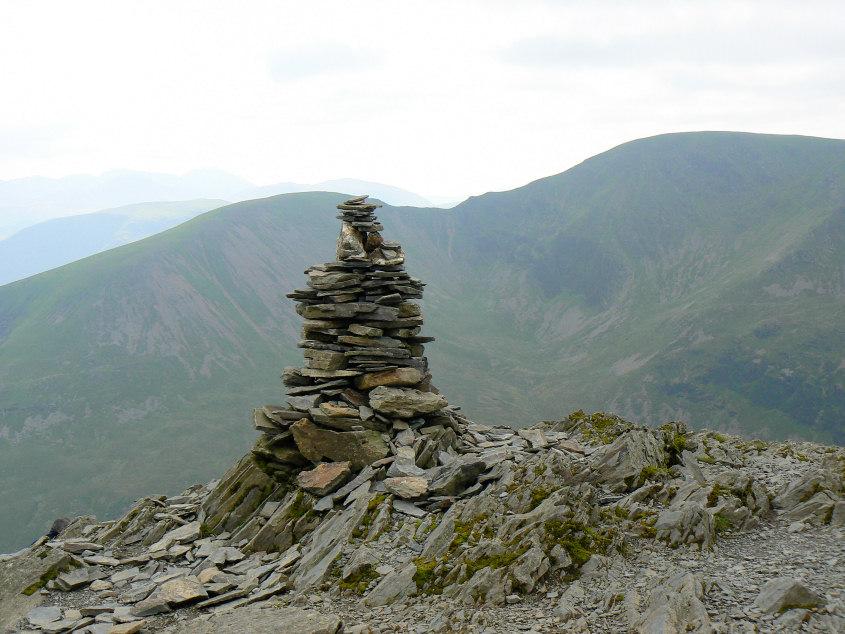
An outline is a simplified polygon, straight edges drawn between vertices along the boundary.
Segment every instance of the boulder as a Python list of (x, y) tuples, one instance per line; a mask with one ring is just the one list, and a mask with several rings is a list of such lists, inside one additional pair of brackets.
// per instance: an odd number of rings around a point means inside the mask
[[(205, 522), (210, 530), (230, 530), (241, 525), (255, 510), (267, 496), (267, 491), (272, 491), (279, 485), (260, 468), (251, 454), (247, 454), (231, 469), (222, 478), (202, 503), (201, 510), (205, 517)], [(300, 454), (300, 460), (305, 461)]]
[(69, 570), (72, 557), (60, 549), (51, 549), (40, 547), (25, 550), (15, 556), (0, 562), (0, 630), (13, 629), (17, 621), (22, 618), (43, 600), (38, 590), (59, 572)]
[(423, 380), (424, 376), (422, 372), (416, 368), (406, 367), (402, 367), (391, 370), (366, 374), (359, 376), (354, 379), (355, 386), (359, 389), (365, 390), (381, 386), (389, 386), (391, 387), (404, 386), (410, 387), (418, 384)]
[(70, 591), (88, 584), (95, 580), (102, 579), (108, 576), (97, 566), (87, 567), (87, 566), (74, 569), (59, 575), (54, 582), (57, 589), (64, 591)]
[(555, 610), (556, 615), (560, 618), (563, 623), (583, 616), (582, 608), (584, 605), (585, 592), (580, 581), (576, 580), (568, 586), (562, 595), (558, 604)]
[(476, 456), (470, 454), (460, 456), (448, 464), (428, 470), (431, 478), (429, 489), (430, 495), (451, 496), (456, 495), (477, 481), (479, 475), (486, 470), (485, 461)]
[(410, 476), (412, 477), (392, 477), (386, 478), (383, 482), (386, 489), (400, 498), (407, 499), (415, 499), (423, 497), (428, 491), (428, 484), (425, 478)]
[(477, 603), (489, 603), (495, 605), (501, 605), (505, 603), (505, 597), (511, 593), (512, 583), (508, 576), (508, 569), (486, 567), (477, 571), (467, 582), (462, 585), (455, 584), (445, 589), (443, 594), (452, 595), (457, 602), (471, 605)]
[(383, 577), (373, 590), (364, 598), (364, 604), (368, 606), (375, 606), (386, 605), (411, 596), (416, 596), (418, 589), (414, 578), (417, 572), (416, 564), (410, 563), (399, 571), (393, 572)]
[(28, 612), (26, 617), (30, 624), (39, 628), (48, 623), (59, 621), (62, 617), (62, 609), (56, 606), (44, 606), (40, 607), (34, 608)]
[(412, 418), (421, 414), (432, 413), (444, 407), (448, 404), (444, 396), (430, 392), (423, 392), (416, 389), (379, 386), (373, 389), (369, 395), (370, 406), (376, 411), (384, 415), (402, 418)]
[(697, 503), (692, 501), (685, 501), (675, 507), (662, 511), (659, 515), (654, 527), (657, 538), (665, 542), (671, 547), (676, 547), (682, 545), (698, 544), (703, 548), (710, 547), (715, 535), (715, 524), (712, 516), (707, 510)]
[(640, 476), (645, 468), (656, 468), (665, 466), (662, 443), (657, 440), (651, 431), (635, 429), (624, 433), (611, 444), (603, 448), (601, 454), (595, 462), (592, 468), (601, 482), (608, 486), (612, 491), (620, 493), (634, 489), (639, 483)]
[(321, 461), (325, 458), (337, 462), (350, 462), (353, 470), (357, 470), (388, 455), (389, 449), (379, 433), (373, 430), (343, 432), (330, 430), (319, 427), (307, 419), (302, 419), (291, 426), (296, 444), (303, 456), (315, 462)]
[(681, 573), (669, 578), (658, 586), (649, 596), (645, 613), (632, 624), (639, 634), (665, 634), (669, 632), (713, 632), (710, 619), (701, 599), (703, 595), (701, 583), (696, 576), (690, 573)]
[(763, 586), (755, 600), (754, 605), (764, 612), (773, 613), (793, 608), (808, 608), (818, 606), (824, 602), (823, 598), (818, 594), (810, 589), (799, 580), (791, 577), (784, 577), (771, 580)]
[(345, 582), (353, 577), (376, 567), (379, 561), (379, 557), (374, 550), (366, 546), (362, 546), (356, 549), (352, 557), (342, 570), (341, 577)]
[(832, 517), (834, 506), (838, 500), (828, 491), (820, 491), (809, 499), (798, 504), (783, 514), (783, 519), (791, 522), (802, 521), (808, 524), (820, 525), (828, 522)]
[(168, 606), (172, 608), (209, 597), (202, 584), (196, 576), (191, 575), (176, 578), (162, 584), (155, 594), (166, 602)]
[(789, 511), (799, 505), (799, 504), (808, 500), (821, 490), (831, 488), (831, 478), (829, 473), (824, 470), (814, 470), (789, 482), (774, 498), (771, 503), (773, 507), (782, 511)]
[(351, 462), (345, 460), (344, 462), (322, 463), (312, 470), (300, 472), (297, 477), (296, 483), (304, 490), (313, 495), (320, 497), (327, 495), (339, 488), (342, 484), (348, 480), (352, 473)]
[(516, 561), (511, 570), (513, 578), (516, 583), (516, 588), (526, 594), (532, 592), (537, 583), (548, 571), (550, 567), (550, 563), (544, 552), (538, 547), (534, 546), (527, 551)]
[(548, 446), (548, 443), (542, 430), (534, 428), (518, 429), (518, 435), (530, 443), (533, 449), (542, 449)]
[[(348, 544), (353, 531), (359, 526), (368, 509), (371, 496), (367, 494), (359, 497), (345, 509), (320, 522), (312, 532), (307, 545), (303, 548), (297, 569), (291, 576), (291, 583), (296, 590), (301, 591), (319, 584), (327, 577), (332, 566)], [(365, 482), (363, 486), (368, 486), (370, 482)]]
[(201, 523), (198, 521), (194, 521), (178, 527), (168, 532), (158, 541), (150, 546), (150, 551), (153, 552), (160, 550), (166, 550), (174, 544), (192, 542), (199, 539), (201, 531)]
[(830, 522), (831, 526), (845, 526), (845, 501), (837, 501), (832, 510)]

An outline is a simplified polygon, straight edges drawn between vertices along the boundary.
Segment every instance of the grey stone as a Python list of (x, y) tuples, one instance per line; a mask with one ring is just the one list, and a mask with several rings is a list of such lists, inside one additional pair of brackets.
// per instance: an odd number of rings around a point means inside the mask
[(696, 502), (686, 501), (671, 509), (661, 511), (654, 526), (657, 538), (665, 542), (671, 547), (696, 543), (705, 548), (710, 546), (715, 536), (715, 527), (713, 516), (704, 508)]
[(44, 584), (45, 580), (57, 572), (67, 570), (71, 560), (70, 555), (60, 549), (50, 549), (42, 546), (28, 549), (0, 561), (0, 632), (5, 628), (10, 629), (33, 608), (42, 601), (38, 591)]
[(366, 257), (366, 252), (364, 246), (362, 234), (346, 222), (343, 222), (336, 246), (336, 260), (342, 261), (352, 257)]
[(333, 614), (325, 614), (292, 606), (280, 607), (248, 606), (234, 610), (196, 617), (176, 624), (163, 631), (169, 634), (218, 634), (222, 632), (248, 632), (252, 634), (277, 634), (281, 632), (290, 632), (298, 634), (336, 634), (342, 630), (343, 626), (340, 618)]
[(291, 577), (291, 584), (297, 590), (301, 591), (322, 582), (328, 574), (332, 565), (349, 541), (352, 531), (360, 525), (369, 503), (370, 496), (366, 495), (359, 498), (348, 508), (322, 521), (312, 533), (307, 545), (303, 547), (301, 557)]
[(706, 484), (706, 479), (698, 464), (697, 460), (692, 452), (685, 450), (682, 453), (682, 458), (684, 466), (688, 471), (694, 480), (700, 484)]
[(352, 577), (375, 567), (379, 561), (378, 555), (370, 548), (366, 546), (358, 547), (350, 560), (342, 570), (342, 579), (346, 581)]
[(423, 477), (426, 475), (426, 471), (418, 466), (412, 461), (410, 462), (395, 460), (390, 466), (387, 471), (387, 476), (390, 478), (403, 477)]
[(815, 493), (821, 489), (828, 488), (829, 473), (819, 470), (815, 470), (791, 481), (783, 490), (778, 493), (772, 501), (772, 506), (783, 511), (788, 511), (812, 497)]
[(682, 573), (668, 579), (652, 592), (648, 599), (646, 612), (638, 621), (632, 624), (640, 634), (665, 634), (669, 632), (683, 632), (687, 631), (712, 632), (709, 616), (701, 601), (702, 595), (702, 583), (691, 573)]
[(181, 543), (192, 542), (200, 538), (201, 523), (198, 521), (194, 521), (169, 531), (158, 541), (149, 547), (151, 552), (160, 550), (166, 550), (176, 543)]
[(348, 460), (343, 462), (323, 463), (311, 470), (300, 472), (297, 477), (296, 482), (301, 488), (315, 496), (325, 496), (340, 487), (350, 476), (352, 472), (351, 464)]
[(428, 559), (441, 556), (446, 553), (455, 536), (455, 521), (459, 515), (459, 508), (453, 505), (443, 516), (439, 524), (428, 536), (423, 546), (423, 550), (421, 556)]
[(393, 477), (384, 479), (384, 485), (388, 491), (403, 499), (417, 499), (425, 496), (428, 490), (428, 484), (425, 478), (418, 477)]
[(353, 470), (357, 470), (375, 461), (385, 457), (389, 452), (389, 448), (378, 432), (371, 430), (341, 432), (320, 428), (307, 419), (302, 419), (291, 426), (295, 441), (302, 455), (308, 459), (317, 462), (325, 458), (335, 462), (350, 461)]
[(103, 549), (103, 545), (92, 542), (83, 540), (72, 540), (68, 539), (61, 543), (61, 547), (66, 551), (75, 554), (79, 554), (87, 550), (90, 551), (98, 551)]
[(830, 525), (835, 527), (838, 526), (845, 526), (845, 501), (839, 501), (835, 503), (831, 515)]
[(121, 563), (117, 558), (98, 555), (88, 556), (82, 558), (84, 562), (90, 565), (97, 565), (111, 567), (117, 567)]
[(581, 582), (576, 580), (565, 589), (555, 610), (558, 617), (565, 623), (573, 619), (576, 619), (584, 615), (580, 607), (584, 605), (585, 593)]
[(91, 605), (80, 608), (80, 613), (84, 616), (96, 616), (100, 614), (111, 613), (119, 606), (114, 603), (108, 603), (110, 604)]
[(446, 465), (429, 470), (431, 477), (429, 488), (429, 494), (443, 496), (456, 495), (476, 481), (478, 477), (485, 469), (485, 464), (483, 460), (473, 455), (463, 455)]
[(517, 430), (518, 435), (530, 443), (533, 449), (542, 449), (548, 446), (548, 443), (542, 430), (531, 428)]
[(332, 495), (327, 495), (316, 502), (312, 508), (314, 511), (321, 512), (327, 511), (332, 509), (334, 505), (334, 499)]
[(200, 602), (194, 605), (198, 609), (203, 609), (237, 600), (245, 597), (248, 593), (247, 589), (236, 588), (232, 590), (222, 592), (213, 597)]
[(527, 551), (516, 561), (511, 570), (514, 579), (518, 585), (518, 589), (525, 593), (532, 592), (536, 584), (548, 571), (550, 567), (549, 561), (542, 550), (535, 546)]
[(276, 501), (267, 501), (262, 507), (260, 514), (261, 518), (269, 519), (273, 515), (280, 505), (280, 502)]
[(417, 572), (417, 566), (412, 563), (407, 565), (399, 571), (393, 572), (382, 578), (376, 586), (364, 599), (364, 604), (368, 606), (377, 606), (386, 605), (411, 596), (416, 596), (418, 590), (414, 577)]
[(109, 634), (135, 634), (141, 631), (148, 622), (145, 620), (138, 620), (114, 625), (108, 630)]
[[(508, 452), (506, 448), (502, 447), (498, 447), (485, 450), (479, 456), (484, 463), (486, 471), (507, 459)], [(444, 462), (441, 458), (441, 464), (446, 464), (455, 459), (451, 456)]]
[(172, 611), (165, 598), (156, 593), (143, 600), (136, 603), (132, 606), (130, 613), (133, 619), (163, 613)]
[(56, 606), (35, 607), (28, 612), (26, 617), (30, 624), (36, 627), (40, 627), (51, 622), (60, 620), (62, 617), (62, 610)]
[[(512, 590), (507, 568), (492, 569), (488, 566), (477, 571), (463, 586), (454, 585), (454, 589), (459, 591), (454, 595), (455, 600), (460, 603), (471, 604), (477, 602), (484, 602), (496, 605), (501, 605), (505, 603), (506, 597)], [(453, 588), (449, 587), (450, 593)]]
[(754, 605), (764, 612), (772, 613), (791, 608), (808, 608), (815, 607), (823, 603), (823, 598), (818, 594), (810, 589), (799, 580), (791, 577), (780, 577), (772, 580), (765, 584), (754, 601)]
[(808, 524), (822, 524), (826, 522), (828, 518), (832, 518), (832, 513), (834, 505), (838, 501), (829, 491), (820, 491), (807, 500), (798, 504), (783, 514), (783, 519), (791, 522), (802, 521)]
[(236, 548), (228, 546), (216, 548), (208, 557), (209, 562), (216, 565), (223, 565), (230, 562), (237, 562), (243, 560), (245, 556), (241, 551)]
[(395, 416), (401, 418), (412, 418), (420, 414), (431, 413), (445, 407), (448, 403), (442, 395), (410, 388), (401, 388), (377, 386), (369, 394), (370, 405), (375, 411), (388, 416)]
[(156, 584), (149, 582), (138, 582), (131, 585), (133, 586), (119, 596), (119, 600), (124, 603), (137, 603), (147, 598), (152, 592), (156, 588)]
[(370, 492), (372, 485), (371, 481), (366, 481), (350, 493), (343, 502), (343, 506), (348, 506), (360, 498), (367, 497)]
[(398, 512), (414, 517), (419, 518), (425, 517), (428, 513), (428, 512), (407, 501), (399, 499), (394, 499), (391, 506)]
[(170, 607), (177, 607), (185, 604), (207, 598), (209, 596), (196, 576), (189, 576), (176, 578), (161, 585), (156, 593), (156, 595), (166, 601)]
[(624, 492), (634, 488), (641, 473), (647, 467), (660, 467), (665, 466), (662, 443), (657, 440), (651, 431), (634, 429), (624, 433), (615, 440), (610, 445), (603, 447), (592, 465), (593, 472), (597, 474), (601, 482), (605, 483), (613, 492)]
[(81, 567), (59, 575), (55, 580), (55, 584), (58, 589), (65, 591), (70, 591), (85, 585), (97, 579), (102, 579), (107, 576), (100, 568), (96, 567)]
[(82, 628), (94, 622), (94, 618), (72, 619), (65, 618), (61, 620), (45, 624), (41, 627), (41, 631), (45, 634), (58, 634), (62, 632), (67, 632)]
[(365, 482), (371, 480), (375, 474), (375, 470), (372, 466), (367, 465), (350, 481), (331, 495), (332, 499), (336, 500), (340, 500), (359, 487)]

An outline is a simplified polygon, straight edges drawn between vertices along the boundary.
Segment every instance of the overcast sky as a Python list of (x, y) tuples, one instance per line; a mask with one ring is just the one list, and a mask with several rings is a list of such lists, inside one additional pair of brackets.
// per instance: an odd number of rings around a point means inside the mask
[(639, 1), (340, 1), (74, 1), (1, 0), (0, 11), (0, 181), (31, 175), (59, 176), (127, 168), (180, 174), (195, 168), (221, 168), (260, 185), (283, 181), (312, 182), (347, 176), (387, 183), (428, 196), (459, 197), (515, 187), (565, 169), (625, 141), (661, 133), (692, 130), (733, 130), (845, 138), (845, 2)]

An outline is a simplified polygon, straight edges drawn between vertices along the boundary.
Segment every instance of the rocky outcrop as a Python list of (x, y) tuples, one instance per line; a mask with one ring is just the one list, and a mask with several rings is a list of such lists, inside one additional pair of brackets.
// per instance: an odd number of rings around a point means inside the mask
[(703, 596), (702, 582), (695, 576), (689, 573), (680, 573), (664, 581), (651, 593), (646, 602), (646, 610), (639, 622), (637, 630), (640, 634), (664, 634), (668, 632), (696, 632), (709, 634), (714, 632), (709, 616), (701, 600)]
[[(24, 571), (23, 562), (40, 563), (36, 600), (64, 609), (32, 612), (28, 603), (14, 614), (18, 625), (50, 631), (66, 626), (97, 633), (115, 627), (196, 631), (254, 620), (269, 614), (279, 620), (318, 610), (333, 628), (342, 617), (345, 629), (397, 614), (393, 610), (421, 610), (431, 631), (464, 630), (470, 616), (495, 632), (507, 631), (511, 616), (542, 602), (545, 612), (530, 617), (553, 631), (731, 631), (727, 623), (745, 623), (767, 632), (766, 613), (786, 630), (789, 623), (818, 623), (818, 631), (845, 626), (845, 604), (835, 589), (845, 583), (834, 562), (845, 560), (842, 529), (815, 514), (800, 522), (786, 515), (821, 491), (837, 497), (845, 450), (806, 443), (758, 444), (674, 425), (670, 435), (602, 415), (576, 413), (568, 419), (518, 431), (459, 420), (459, 448), (448, 464), (424, 469), (415, 464), (414, 443), (396, 446), (393, 456), (357, 469), (331, 462), (301, 475), (304, 483), (322, 496), (267, 476), (248, 455), (220, 480), (173, 497), (147, 496), (115, 522), (76, 521), (72, 531), (3, 563)], [(803, 561), (796, 546), (806, 542), (811, 551), (827, 543), (825, 554)], [(433, 496), (428, 489), (440, 480), (455, 483), (452, 489)], [(743, 589), (745, 575), (755, 575), (759, 589)], [(709, 455), (733, 455), (729, 466), (710, 460)], [(68, 567), (41, 578), (57, 560)], [(795, 501), (791, 506), (768, 506), (768, 499)], [(787, 574), (794, 562), (803, 578)], [(266, 612), (245, 608), (253, 604), (268, 606)]]
[[(652, 430), (607, 414), (575, 412), (566, 419), (517, 430), (478, 424), (457, 413), (433, 387), (420, 335), (422, 283), (405, 274), (401, 246), (383, 239), (371, 205), (362, 197), (340, 205), (342, 225), (335, 262), (308, 269), (308, 288), (291, 294), (304, 320), (304, 367), (286, 369), (287, 405), (256, 408), (253, 420), (263, 437), (221, 480), (193, 486), (178, 496), (151, 495), (136, 501), (120, 519), (107, 522), (78, 517), (59, 535), (0, 560), (0, 614), (6, 627), (46, 632), (227, 631), (367, 632), (375, 621), (395, 631), (515, 631), (514, 615), (533, 610), (523, 631), (540, 624), (546, 631), (743, 631), (808, 623), (818, 631), (845, 631), (845, 575), (838, 564), (845, 560), (844, 449), (803, 443), (768, 444), (687, 429), (677, 421)], [(810, 530), (829, 551), (789, 575), (785, 554), (801, 557), (794, 541)], [(730, 548), (748, 542), (747, 549), (777, 561), (747, 568), (748, 555)], [(824, 595), (804, 583), (811, 566), (827, 576)], [(755, 592), (736, 587), (743, 574), (756, 578)], [(413, 628), (415, 614), (426, 622)]]

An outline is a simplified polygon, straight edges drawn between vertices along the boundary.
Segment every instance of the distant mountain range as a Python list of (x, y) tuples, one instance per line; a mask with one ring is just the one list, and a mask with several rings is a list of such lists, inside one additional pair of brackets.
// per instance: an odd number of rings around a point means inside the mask
[[(660, 423), (679, 418), (697, 427), (845, 443), (845, 141), (732, 133), (689, 133), (655, 137), (625, 144), (564, 172), (512, 191), (475, 196), (451, 210), (384, 207), (379, 213), (387, 237), (403, 242), (409, 272), (427, 282), (424, 333), (438, 337), (427, 349), (437, 387), (475, 421), (520, 427), (542, 419), (559, 419), (576, 409), (613, 411), (641, 422)], [(0, 551), (25, 543), (59, 514), (93, 512), (106, 517), (154, 487), (167, 492), (212, 477), (241, 455), (256, 437), (250, 426), (251, 407), (284, 399), (278, 376), (284, 366), (298, 364), (300, 320), (283, 294), (302, 284), (304, 267), (333, 259), (338, 193), (286, 194), (222, 207), (154, 236), (0, 288)]]
[[(159, 233), (204, 212), (231, 202), (266, 197), (284, 193), (311, 191), (363, 191), (397, 206), (431, 206), (431, 202), (416, 194), (393, 186), (353, 179), (340, 179), (313, 184), (281, 183), (269, 186), (258, 187), (220, 170), (205, 170), (190, 172), (183, 176), (119, 170), (98, 177), (82, 175), (57, 179), (29, 178), (0, 182), (0, 286), (91, 255)], [(4, 228), (19, 230), (2, 239)], [(120, 207), (104, 209), (100, 206), (121, 203)]]
[(180, 176), (128, 170), (113, 170), (98, 176), (81, 174), (58, 178), (30, 177), (0, 182), (0, 237), (6, 237), (21, 229), (53, 218), (82, 214), (129, 205), (158, 201), (184, 201), (205, 198), (232, 201), (231, 193), (254, 187), (251, 183), (221, 170), (195, 170)]
[[(49, 178), (36, 176), (4, 181), (0, 180), (0, 240), (28, 227), (50, 219), (107, 210), (118, 207), (163, 201), (189, 201), (197, 199), (220, 199), (230, 202), (235, 202), (285, 193), (313, 191), (365, 191), (384, 201), (397, 206), (433, 206), (429, 200), (412, 192), (388, 185), (355, 179), (340, 179), (311, 184), (285, 182), (267, 186), (258, 186), (222, 170), (205, 169), (191, 171), (181, 176), (130, 170), (112, 170), (98, 176), (81, 174), (58, 178)], [(447, 204), (438, 202), (437, 206), (453, 206), (456, 202)]]
[(4, 240), (0, 240), (0, 286), (52, 269), (112, 248), (133, 242), (173, 227), (206, 211), (228, 204), (225, 200), (198, 199), (178, 202), (142, 203), (91, 213), (48, 220), (25, 228)]

